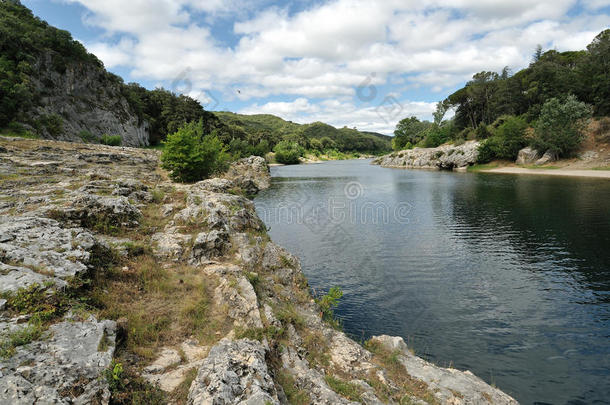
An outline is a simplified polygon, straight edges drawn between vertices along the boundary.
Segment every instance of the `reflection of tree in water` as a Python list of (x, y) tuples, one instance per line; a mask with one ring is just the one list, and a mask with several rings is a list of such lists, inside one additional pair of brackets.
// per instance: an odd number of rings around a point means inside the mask
[[(524, 262), (540, 266), (526, 266), (530, 269), (577, 271), (579, 281), (586, 281), (586, 288), (600, 292), (610, 290), (610, 222), (610, 184), (599, 180), (505, 176), (480, 174), (463, 180), (453, 191), (434, 198), (433, 209), (442, 211), (451, 210), (450, 215), (437, 215), (441, 221), (454, 221), (443, 225), (459, 233), (467, 241), (480, 246), (485, 244), (485, 237), (493, 241), (502, 238), (507, 240), (523, 258)], [(451, 197), (450, 204), (442, 204), (441, 198)], [(469, 238), (466, 233), (477, 232), (477, 237)], [(598, 297), (603, 301), (609, 301), (610, 297)]]

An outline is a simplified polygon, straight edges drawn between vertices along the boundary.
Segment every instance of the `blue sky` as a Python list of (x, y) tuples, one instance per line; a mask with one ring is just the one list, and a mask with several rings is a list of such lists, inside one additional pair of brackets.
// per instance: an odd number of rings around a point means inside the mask
[(569, 50), (583, 49), (599, 32), (609, 27), (610, 0), (511, 0), (340, 0), (328, 1), (148, 0), (22, 0), (34, 13), (51, 24), (68, 31), (101, 59), (109, 70), (149, 88), (160, 86), (195, 97), (208, 109), (252, 113), (271, 113), (296, 122), (324, 121), (337, 126), (347, 126), (390, 134), (400, 119), (412, 115), (429, 120), (435, 103), (463, 85), (474, 73), (483, 70), (500, 71), (505, 65), (517, 70), (528, 65), (537, 43), (546, 49)]

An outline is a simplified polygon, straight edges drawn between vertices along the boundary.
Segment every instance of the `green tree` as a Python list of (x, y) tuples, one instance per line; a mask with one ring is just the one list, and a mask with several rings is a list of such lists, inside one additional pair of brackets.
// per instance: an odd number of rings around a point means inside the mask
[(162, 167), (170, 172), (170, 177), (176, 181), (185, 182), (195, 182), (207, 178), (213, 174), (222, 172), (226, 170), (230, 159), (225, 147), (214, 133), (205, 133), (203, 120), (186, 124), (174, 133), (167, 136), (161, 157)]
[(583, 76), (586, 80), (583, 90), (589, 95), (588, 101), (592, 103), (595, 107), (595, 114), (599, 116), (610, 115), (610, 29), (606, 29), (598, 35), (587, 48), (587, 53), (586, 62), (583, 68)]
[(304, 155), (304, 149), (297, 142), (282, 141), (276, 145), (274, 149), (275, 155), (275, 159), (278, 163), (287, 164), (296, 164), (300, 163), (299, 158)]
[(592, 113), (592, 108), (588, 105), (577, 100), (575, 96), (569, 95), (563, 102), (556, 98), (552, 98), (544, 104), (541, 110), (540, 116), (535, 127), (535, 135), (532, 146), (541, 151), (549, 151), (560, 156), (569, 156), (578, 149), (584, 137), (584, 130)]
[(414, 116), (403, 119), (398, 123), (394, 132), (394, 136), (392, 144), (394, 150), (403, 150), (408, 143), (414, 145), (418, 143), (426, 136), (426, 132), (433, 124), (427, 121), (422, 122)]

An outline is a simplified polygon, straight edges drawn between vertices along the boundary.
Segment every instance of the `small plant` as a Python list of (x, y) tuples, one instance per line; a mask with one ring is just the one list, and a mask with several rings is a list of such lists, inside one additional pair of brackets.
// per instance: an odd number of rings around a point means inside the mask
[(79, 137), (80, 137), (82, 141), (86, 143), (91, 142), (94, 140), (94, 136), (90, 132), (86, 130), (82, 130), (81, 132), (80, 130)]
[(338, 328), (340, 326), (340, 322), (334, 316), (333, 309), (338, 305), (338, 301), (343, 297), (343, 291), (338, 287), (332, 287), (327, 294), (315, 300), (320, 308), (323, 319), (328, 322), (334, 327)]
[(9, 358), (14, 355), (16, 348), (30, 343), (35, 340), (39, 339), (42, 335), (44, 329), (41, 323), (39, 322), (30, 321), (28, 326), (21, 328), (2, 339), (0, 339), (0, 358)]
[(111, 146), (121, 146), (122, 142), (122, 139), (120, 135), (109, 135), (105, 134), (101, 136), (100, 142), (101, 144)]
[(352, 401), (360, 402), (361, 400), (362, 388), (352, 383), (343, 381), (330, 375), (325, 376), (325, 380), (329, 387), (334, 391), (344, 397)]
[(106, 380), (109, 385), (111, 391), (115, 392), (116, 391), (120, 391), (124, 389), (123, 376), (123, 372), (124, 372), (122, 364), (118, 362), (113, 361), (109, 367), (104, 373)]

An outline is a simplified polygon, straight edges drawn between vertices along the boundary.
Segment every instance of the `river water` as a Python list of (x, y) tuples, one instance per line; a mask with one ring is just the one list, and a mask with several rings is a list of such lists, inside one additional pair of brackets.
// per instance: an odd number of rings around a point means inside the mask
[(391, 169), (372, 166), (364, 159), (272, 168), (273, 185), (256, 198), (257, 211), (270, 229), (271, 238), (301, 258), (303, 269), (315, 293), (323, 293), (333, 286), (340, 286), (345, 294), (336, 313), (343, 320), (346, 332), (359, 340), (378, 334), (401, 335), (419, 356), (440, 365), (468, 369), (526, 404), (579, 404), (610, 403), (610, 180)]

